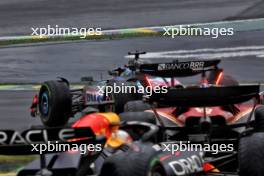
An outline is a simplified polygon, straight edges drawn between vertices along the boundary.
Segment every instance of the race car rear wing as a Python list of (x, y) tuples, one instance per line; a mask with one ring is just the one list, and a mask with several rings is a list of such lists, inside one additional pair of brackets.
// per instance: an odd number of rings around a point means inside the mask
[(227, 105), (238, 104), (249, 100), (255, 98), (259, 99), (260, 97), (259, 93), (260, 89), (259, 85), (243, 85), (238, 86), (234, 86), (210, 87), (203, 88), (199, 87), (181, 88), (169, 87), (167, 93), (153, 93), (151, 97), (146, 97), (146, 101), (153, 103), (157, 103), (163, 106), (171, 107), (174, 106), (198, 107), (222, 106)]
[(182, 62), (176, 61), (169, 63), (163, 63), (147, 64), (143, 64), (139, 66), (139, 72), (152, 75), (154, 76), (171, 77), (181, 77), (192, 76), (203, 73), (207, 71), (213, 70), (217, 70), (218, 68), (218, 64), (219, 64), (221, 60), (196, 60), (194, 61), (188, 61)]

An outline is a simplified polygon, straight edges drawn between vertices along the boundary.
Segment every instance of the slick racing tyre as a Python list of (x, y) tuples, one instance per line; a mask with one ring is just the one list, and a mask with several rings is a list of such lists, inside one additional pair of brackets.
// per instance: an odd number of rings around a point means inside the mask
[(66, 124), (71, 115), (72, 103), (72, 99), (70, 91), (68, 85), (62, 81), (47, 81), (42, 85), (39, 94), (38, 106), (40, 114), (40, 117), (44, 125), (50, 127), (62, 126)]
[(138, 100), (134, 101), (130, 101), (125, 104), (124, 108), (124, 112), (138, 112), (147, 110), (151, 109), (151, 106), (147, 103), (146, 103), (141, 100)]
[(156, 124), (156, 119), (154, 114), (150, 112), (125, 112), (120, 114), (119, 114), (121, 122), (122, 121), (136, 121), (145, 122), (153, 124)]
[(259, 132), (264, 132), (264, 105), (260, 105), (260, 106), (256, 108), (255, 113), (255, 123), (256, 121), (255, 126), (255, 130)]
[(242, 176), (263, 176), (264, 174), (264, 163), (263, 165), (264, 152), (263, 147), (264, 149), (264, 133), (262, 132), (256, 132), (241, 138), (239, 144), (238, 157), (239, 171), (239, 175)]
[[(151, 145), (143, 144), (137, 147), (140, 147), (139, 151), (129, 151), (111, 156), (111, 157), (107, 158), (103, 166), (101, 171), (100, 176), (144, 176), (148, 175), (149, 171), (154, 171), (156, 175), (157, 176), (167, 176), (163, 174), (163, 170), (159, 170), (157, 169), (153, 170), (150, 165), (155, 159), (156, 154), (157, 156), (157, 151), (154, 150)], [(150, 172), (150, 176), (154, 176), (154, 174)]]
[[(107, 96), (106, 94), (106, 99), (110, 100), (114, 100), (114, 107), (111, 109), (115, 112), (119, 114), (120, 113), (124, 112), (124, 106), (127, 102), (140, 99), (141, 98), (140, 94), (139, 94), (135, 92), (126, 92), (118, 91), (114, 92), (113, 90), (114, 90), (116, 86), (116, 89), (121, 88), (125, 89), (130, 87), (134, 87), (135, 90), (136, 88), (136, 86), (134, 82), (124, 81), (112, 81), (107, 84), (107, 87), (111, 87), (112, 88), (112, 92), (109, 92)], [(108, 111), (107, 109), (104, 111)]]

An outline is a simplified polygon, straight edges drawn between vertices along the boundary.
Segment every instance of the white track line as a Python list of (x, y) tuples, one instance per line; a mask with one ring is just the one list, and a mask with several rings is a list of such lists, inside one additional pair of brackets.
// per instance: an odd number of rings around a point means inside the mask
[[(158, 31), (164, 31), (163, 27), (167, 27), (186, 26), (201, 26), (220, 25), (232, 25), (232, 26), (240, 24), (248, 23), (252, 23), (250, 26), (254, 27), (255, 24), (257, 27), (254, 28), (258, 29), (264, 29), (264, 18), (260, 18), (258, 19), (251, 19), (241, 20), (225, 21), (221, 21), (204, 23), (200, 23), (182, 24), (171, 25), (161, 26), (140, 27), (134, 28), (125, 28), (121, 29), (105, 30), (102, 31), (103, 35), (119, 34), (126, 31), (130, 31), (142, 29)], [(23, 36), (6, 36), (0, 37), (0, 41), (13, 40), (18, 40), (27, 38), (31, 38), (33, 36), (27, 35)], [(60, 37), (62, 37), (61, 35)]]
[[(253, 56), (261, 58), (263, 58), (264, 54), (264, 45), (259, 45), (257, 46), (241, 46), (235, 47), (215, 48), (204, 48), (189, 50), (181, 50), (169, 51), (153, 52), (149, 52), (146, 54), (141, 56), (142, 59), (167, 58), (168, 59), (178, 58), (181, 59), (187, 59), (191, 58), (200, 59), (206, 59), (227, 58), (232, 58), (248, 56)], [(131, 58), (134, 56), (128, 56), (127, 54), (126, 58)]]
[[(264, 22), (264, 18), (260, 18), (256, 19), (252, 19), (240, 20), (224, 21), (211, 22), (205, 23), (198, 23), (182, 24), (171, 25), (163, 26), (152, 26), (148, 27), (144, 26), (144, 27), (131, 28), (117, 29), (109, 30), (105, 30), (105, 32), (117, 32), (121, 30), (131, 30), (139, 28), (150, 29), (156, 30), (164, 27), (182, 26), (189, 26), (187, 25), (193, 26), (210, 25), (232, 24), (232, 25), (238, 23), (242, 23), (257, 22), (259, 23), (260, 22)], [(264, 23), (263, 23), (263, 27), (264, 27)]]

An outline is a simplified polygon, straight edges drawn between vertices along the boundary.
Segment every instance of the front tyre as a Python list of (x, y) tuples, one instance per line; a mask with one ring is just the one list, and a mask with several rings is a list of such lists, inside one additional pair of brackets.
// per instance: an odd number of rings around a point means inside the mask
[(154, 150), (150, 144), (139, 144), (138, 147), (139, 147), (139, 151), (129, 151), (111, 156), (111, 157), (107, 158), (102, 168), (101, 174), (98, 176), (144, 176), (148, 175), (149, 171), (151, 171), (151, 176), (160, 176), (158, 175), (167, 176), (163, 174), (162, 170), (156, 169), (152, 169), (151, 163), (156, 159), (157, 151)]
[(50, 127), (64, 126), (68, 121), (71, 115), (72, 103), (72, 99), (70, 91), (68, 86), (65, 82), (61, 81), (46, 81), (41, 87), (38, 98), (38, 105), (40, 116), (42, 122), (45, 126)]

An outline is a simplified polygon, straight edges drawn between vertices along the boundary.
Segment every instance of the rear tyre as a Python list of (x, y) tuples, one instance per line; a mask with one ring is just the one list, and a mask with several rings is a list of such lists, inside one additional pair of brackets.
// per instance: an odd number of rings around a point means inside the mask
[(239, 170), (239, 175), (242, 176), (263, 176), (264, 174), (264, 167), (263, 163), (264, 153), (263, 147), (264, 149), (264, 133), (262, 132), (257, 132), (241, 138), (239, 144), (238, 156)]
[[(114, 112), (119, 113), (117, 114), (124, 112), (124, 106), (127, 102), (140, 99), (140, 94), (136, 93), (124, 92), (120, 91), (119, 93), (111, 91), (108, 96), (107, 94), (106, 97), (109, 100), (114, 100), (114, 107), (111, 108)], [(110, 81), (107, 86), (112, 87), (112, 90), (114, 90), (114, 87), (124, 88), (125, 87), (133, 87), (133, 89), (136, 89), (136, 86), (134, 82), (120, 81)], [(108, 111), (107, 109), (104, 111)]]
[(151, 106), (147, 103), (146, 103), (141, 100), (138, 100), (134, 101), (130, 101), (125, 104), (124, 109), (125, 112), (138, 112), (147, 110), (151, 109)]
[(145, 122), (153, 124), (157, 124), (156, 123), (155, 115), (153, 113), (149, 112), (126, 112), (119, 114), (121, 122), (122, 121), (136, 121)]
[(256, 121), (255, 126), (256, 131), (263, 132), (264, 132), (264, 105), (260, 105), (262, 106), (257, 107), (255, 111), (255, 123)]
[(72, 99), (71, 94), (69, 88), (66, 83), (65, 83), (61, 81), (47, 81), (42, 85), (39, 94), (38, 106), (41, 120), (44, 125), (49, 127), (64, 126), (68, 121), (71, 115), (72, 103)]

